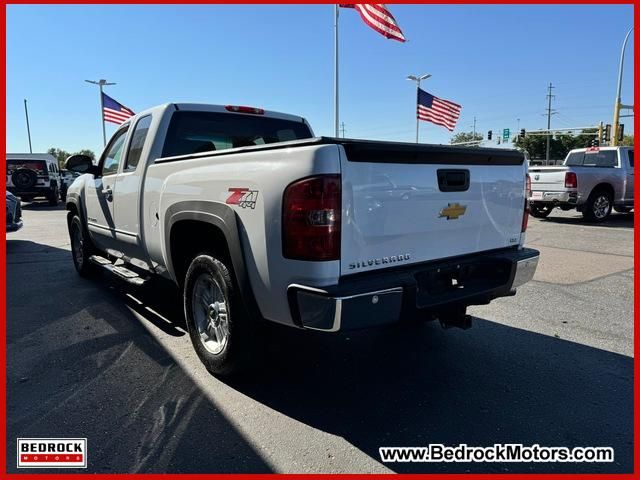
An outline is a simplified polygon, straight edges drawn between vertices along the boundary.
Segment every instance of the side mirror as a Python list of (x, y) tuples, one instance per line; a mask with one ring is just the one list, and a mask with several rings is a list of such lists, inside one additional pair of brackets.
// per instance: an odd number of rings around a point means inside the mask
[(70, 171), (82, 174), (87, 173), (94, 173), (94, 167), (92, 159), (89, 156), (80, 154), (79, 154), (69, 156), (65, 163), (65, 168)]

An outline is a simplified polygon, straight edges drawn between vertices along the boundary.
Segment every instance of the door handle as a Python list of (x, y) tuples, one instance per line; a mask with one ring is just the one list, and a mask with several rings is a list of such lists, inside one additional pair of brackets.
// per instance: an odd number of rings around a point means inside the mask
[(106, 187), (102, 189), (102, 194), (105, 195), (106, 199), (109, 201), (113, 200), (112, 199), (113, 192), (111, 188), (112, 187)]

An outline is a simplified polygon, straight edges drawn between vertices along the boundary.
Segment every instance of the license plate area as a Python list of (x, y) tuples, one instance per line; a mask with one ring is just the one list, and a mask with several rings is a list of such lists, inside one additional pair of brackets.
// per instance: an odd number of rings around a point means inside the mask
[(417, 285), (416, 298), (416, 307), (421, 308), (463, 299), (469, 297), (480, 295), (505, 285), (508, 281), (511, 274), (512, 262), (506, 259), (495, 258), (490, 260), (461, 263), (456, 262), (439, 266), (417, 273), (415, 277)]
[(531, 198), (535, 200), (539, 200), (543, 199), (543, 192), (541, 191), (536, 191), (532, 192)]

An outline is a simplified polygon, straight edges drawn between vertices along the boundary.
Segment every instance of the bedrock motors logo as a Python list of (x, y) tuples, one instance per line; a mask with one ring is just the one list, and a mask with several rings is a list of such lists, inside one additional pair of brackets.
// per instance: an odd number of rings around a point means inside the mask
[(19, 438), (17, 441), (17, 449), (18, 459), (17, 464), (18, 468), (87, 468), (87, 438), (60, 438), (56, 439), (52, 438)]

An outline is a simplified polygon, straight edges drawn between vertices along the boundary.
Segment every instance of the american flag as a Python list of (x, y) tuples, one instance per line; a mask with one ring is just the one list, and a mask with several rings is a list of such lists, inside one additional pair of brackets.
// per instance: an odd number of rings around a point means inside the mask
[(367, 25), (387, 38), (396, 40), (401, 42), (405, 42), (405, 38), (402, 32), (398, 26), (396, 20), (384, 4), (338, 4), (343, 8), (353, 8), (358, 11), (362, 19)]
[(124, 106), (106, 94), (102, 93), (103, 109), (103, 117), (104, 121), (120, 124), (135, 114), (132, 110)]
[(417, 118), (423, 120), (446, 127), (449, 131), (453, 131), (460, 115), (461, 105), (455, 103), (450, 101), (441, 99), (430, 94), (418, 88), (417, 109)]

